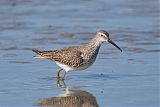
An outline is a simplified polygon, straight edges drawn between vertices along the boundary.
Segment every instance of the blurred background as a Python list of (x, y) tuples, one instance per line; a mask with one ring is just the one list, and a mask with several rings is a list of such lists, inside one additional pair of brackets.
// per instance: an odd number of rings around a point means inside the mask
[[(159, 65), (160, 44), (159, 9), (159, 0), (0, 0), (0, 107), (23, 107), (40, 106), (38, 103), (40, 98), (53, 98), (64, 92), (65, 88), (61, 87), (57, 87), (56, 78), (52, 78), (55, 76), (55, 70), (59, 67), (49, 60), (32, 59), (35, 54), (30, 49), (35, 48), (42, 50), (52, 50), (68, 46), (86, 44), (90, 39), (94, 37), (95, 32), (101, 29), (107, 30), (109, 32), (112, 39), (118, 46), (122, 48), (123, 52), (119, 52), (116, 48), (109, 44), (103, 44), (95, 64), (90, 68), (80, 72), (69, 72), (65, 81), (66, 87), (75, 88), (81, 92), (83, 92), (92, 97), (94, 103), (88, 102), (90, 105), (81, 106), (85, 97), (81, 97), (81, 105), (77, 105), (73, 107), (154, 107), (158, 107), (159, 103), (159, 80), (160, 76), (159, 74), (160, 70)], [(61, 107), (63, 105), (49, 104), (55, 107)], [(66, 104), (62, 107), (69, 107)], [(41, 104), (42, 105), (46, 105), (49, 103)]]

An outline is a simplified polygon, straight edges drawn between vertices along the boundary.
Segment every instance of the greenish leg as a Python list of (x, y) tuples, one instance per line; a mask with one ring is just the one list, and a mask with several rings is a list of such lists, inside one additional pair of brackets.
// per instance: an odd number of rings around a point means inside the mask
[[(62, 87), (62, 85), (65, 89), (66, 87), (65, 81), (60, 78), (58, 79), (57, 77), (57, 85), (58, 87)], [(64, 84), (61, 84), (62, 83)]]
[(56, 73), (56, 77), (59, 78), (60, 78), (60, 72), (64, 69), (61, 68), (57, 70)]
[(61, 80), (64, 80), (66, 75), (66, 70), (64, 74), (61, 78)]

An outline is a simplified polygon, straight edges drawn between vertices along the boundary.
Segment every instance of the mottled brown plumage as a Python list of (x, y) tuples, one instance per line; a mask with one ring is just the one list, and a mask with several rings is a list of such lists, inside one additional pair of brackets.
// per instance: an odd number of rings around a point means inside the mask
[(97, 32), (95, 37), (87, 44), (81, 46), (77, 46), (67, 47), (60, 49), (48, 51), (41, 51), (34, 49), (32, 51), (40, 55), (34, 57), (37, 58), (46, 58), (55, 61), (56, 64), (60, 66), (61, 69), (57, 71), (57, 76), (59, 76), (59, 73), (62, 69), (66, 71), (66, 72), (74, 70), (76, 71), (85, 69), (92, 65), (94, 63), (100, 48), (101, 44), (104, 42), (108, 42), (112, 44), (116, 47), (121, 51), (122, 51), (114, 42), (113, 43), (109, 37), (109, 33), (108, 35), (107, 31), (102, 30)]
[[(80, 51), (76, 49), (79, 47), (71, 47), (67, 48), (64, 48), (52, 51), (41, 51), (35, 50), (37, 51), (36, 53), (42, 56), (43, 57), (44, 57), (51, 60), (56, 61), (61, 63), (72, 67), (72, 68), (76, 68), (84, 65), (85, 63), (83, 62), (85, 62), (82, 56), (80, 55), (84, 54)], [(34, 50), (33, 50), (34, 52), (36, 51)]]

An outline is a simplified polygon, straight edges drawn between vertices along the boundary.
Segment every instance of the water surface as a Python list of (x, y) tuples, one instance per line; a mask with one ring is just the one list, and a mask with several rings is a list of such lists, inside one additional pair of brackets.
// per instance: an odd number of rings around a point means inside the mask
[(41, 60), (32, 58), (35, 54), (30, 50), (33, 48), (42, 49), (55, 49), (67, 46), (86, 44), (94, 35), (97, 30), (104, 29), (108, 30), (112, 39), (118, 46), (122, 48), (123, 52), (119, 52), (116, 48), (109, 44), (103, 44), (95, 64), (91, 67), (81, 72), (69, 72), (65, 81), (67, 87), (75, 88), (80, 91), (88, 94), (93, 97), (99, 107), (158, 107), (159, 103), (159, 62), (160, 45), (159, 38), (160, 34), (158, 14), (159, 13), (158, 0), (99, 0), (83, 0), (79, 1), (71, 0), (58, 1), (46, 0), (35, 0), (37, 1), (29, 0), (1, 0), (0, 3), (0, 77), (0, 107), (25, 107), (38, 106), (39, 99), (51, 99), (66, 91), (64, 87), (58, 87), (55, 78), (55, 70), (59, 68), (52, 62), (48, 60)]

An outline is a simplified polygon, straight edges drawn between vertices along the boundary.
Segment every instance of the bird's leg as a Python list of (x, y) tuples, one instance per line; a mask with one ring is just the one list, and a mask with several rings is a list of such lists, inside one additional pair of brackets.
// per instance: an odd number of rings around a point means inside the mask
[(59, 78), (60, 78), (60, 72), (64, 69), (61, 68), (57, 70), (56, 73), (56, 77)]
[(66, 70), (64, 74), (61, 78), (61, 80), (64, 80), (66, 75)]
[[(66, 86), (65, 81), (61, 79), (57, 79), (57, 85), (58, 87), (62, 87), (66, 88)], [(61, 84), (62, 83), (64, 84)]]

